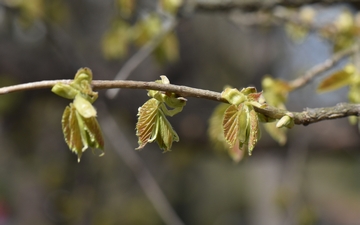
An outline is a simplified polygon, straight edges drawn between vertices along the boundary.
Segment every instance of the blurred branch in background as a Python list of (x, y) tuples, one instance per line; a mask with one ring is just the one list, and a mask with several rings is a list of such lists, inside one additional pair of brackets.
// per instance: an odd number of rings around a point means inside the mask
[(355, 3), (359, 0), (268, 0), (264, 1), (252, 0), (228, 0), (230, 1), (213, 0), (209, 1), (205, 0), (189, 0), (188, 2), (193, 5), (196, 10), (199, 11), (211, 12), (216, 11), (227, 12), (235, 9), (239, 9), (247, 11), (253, 11), (265, 9), (269, 9), (280, 5), (282, 6), (297, 7), (309, 4), (314, 4), (319, 3), (324, 4), (347, 3)]
[[(127, 80), (130, 75), (132, 71), (138, 67), (140, 63), (148, 57), (163, 40), (165, 36), (175, 28), (177, 23), (175, 18), (171, 16), (167, 16), (165, 20), (162, 25), (162, 28), (159, 34), (158, 34), (154, 37), (148, 42), (144, 45), (132, 56), (126, 62), (121, 68), (120, 70), (115, 77), (114, 80)], [(115, 89), (111, 90), (107, 90), (107, 96), (110, 98), (114, 98), (119, 91), (121, 89)]]
[(101, 112), (103, 115), (100, 121), (103, 125), (103, 131), (111, 146), (115, 151), (122, 159), (125, 163), (132, 171), (136, 179), (149, 200), (150, 200), (156, 210), (160, 216), (167, 225), (185, 225), (178, 216), (172, 206), (169, 202), (149, 170), (145, 165), (125, 136), (121, 129), (108, 110), (106, 105), (104, 102), (100, 102), (101, 106)]
[(308, 83), (312, 81), (315, 77), (331, 69), (336, 66), (339, 62), (345, 58), (355, 54), (355, 53), (359, 51), (359, 47), (357, 44), (338, 52), (333, 55), (332, 57), (308, 70), (305, 74), (294, 80), (289, 82), (289, 84), (292, 90), (294, 90), (300, 88), (304, 86)]

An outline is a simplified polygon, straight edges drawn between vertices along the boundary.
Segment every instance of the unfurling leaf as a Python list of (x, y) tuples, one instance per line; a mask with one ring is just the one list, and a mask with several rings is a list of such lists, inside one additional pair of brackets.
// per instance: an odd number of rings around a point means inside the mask
[(221, 93), (221, 97), (226, 100), (231, 104), (224, 112), (222, 126), (224, 135), (223, 137), (229, 146), (229, 154), (236, 160), (240, 160), (242, 156), (240, 157), (239, 151), (248, 151), (249, 155), (250, 155), (260, 136), (259, 123), (259, 118), (257, 113), (255, 112), (254, 107), (260, 108), (266, 105), (266, 104), (261, 92), (258, 93), (255, 87), (250, 87), (244, 88), (240, 91), (237, 89), (228, 87)]
[(160, 148), (165, 151), (170, 151), (172, 146), (172, 144), (174, 141), (178, 142), (179, 140), (179, 138), (177, 134), (169, 122), (164, 114), (160, 111), (159, 110), (159, 115), (157, 125), (158, 123), (159, 128), (158, 129), (158, 133), (156, 139), (157, 142)]
[(209, 125), (208, 134), (215, 148), (216, 149), (220, 151), (226, 151), (232, 159), (234, 162), (238, 162), (243, 159), (245, 151), (240, 150), (239, 145), (239, 140), (238, 142), (234, 144), (233, 148), (230, 148), (229, 145), (224, 136), (224, 130), (222, 125), (223, 125), (224, 114), (226, 110), (230, 106), (227, 104), (220, 104), (220, 105), (216, 107), (214, 111), (209, 120)]
[(82, 97), (89, 101), (91, 103), (93, 103), (97, 98), (98, 97), (97, 92), (93, 92), (92, 89), (91, 85), (92, 77), (92, 71), (88, 68), (84, 67), (86, 68), (80, 68), (77, 72), (73, 81), (68, 84), (63, 83), (59, 82), (59, 83), (53, 86), (52, 91), (53, 92), (58, 95), (65, 98), (70, 99), (74, 99), (78, 94), (82, 94)]
[(91, 87), (92, 73), (89, 68), (82, 68), (77, 71), (74, 79), (70, 84), (60, 83), (56, 84), (52, 89), (54, 93), (62, 97), (70, 99), (74, 99), (73, 103), (66, 107), (62, 117), (62, 127), (65, 140), (71, 150), (78, 155), (78, 160), (79, 162), (82, 154), (88, 147), (103, 149), (104, 147), (104, 141), (102, 135), (101, 130), (96, 118), (97, 113), (92, 104), (97, 98), (97, 92), (93, 92)]
[(71, 104), (65, 108), (62, 119), (62, 127), (64, 135), (65, 140), (69, 147), (74, 153), (78, 155), (78, 161), (80, 162), (81, 155), (87, 148), (91, 147), (100, 149), (104, 149), (104, 142), (100, 128), (98, 123), (95, 117), (86, 118), (82, 117), (80, 113), (76, 109), (73, 104)]
[(248, 147), (249, 155), (251, 155), (254, 148), (260, 136), (259, 122), (257, 114), (252, 108), (249, 113), (249, 130)]
[[(178, 97), (176, 94), (167, 92), (157, 91), (153, 90), (149, 90), (148, 92), (148, 96), (149, 96), (156, 99), (160, 102), (163, 102), (167, 105), (161, 104), (161, 108), (165, 115), (169, 116), (173, 116), (182, 111), (183, 108), (186, 104), (187, 99), (186, 99), (182, 97)], [(157, 80), (154, 82), (165, 84), (170, 84), (169, 80), (166, 76), (162, 75), (161, 80)], [(166, 106), (172, 108), (174, 109), (168, 109)]]
[(173, 141), (179, 141), (179, 138), (177, 134), (173, 129), (162, 110), (163, 103), (157, 100), (158, 99), (151, 98), (139, 108), (138, 113), (138, 121), (136, 127), (138, 139), (139, 147), (136, 149), (141, 149), (148, 143), (150, 143), (156, 140), (160, 148), (168, 152), (171, 148)]
[(55, 85), (54, 85), (52, 89), (50, 90), (54, 93), (64, 98), (70, 99), (74, 99), (77, 94), (79, 94), (79, 90), (78, 90), (71, 86), (67, 84), (59, 83)]
[[(148, 90), (148, 96), (152, 98), (145, 103), (138, 110), (138, 121), (136, 127), (136, 134), (138, 138), (139, 147), (136, 149), (141, 149), (148, 143), (150, 143), (156, 140), (160, 148), (166, 151), (170, 151), (173, 141), (180, 141), (178, 136), (165, 116), (173, 116), (178, 113), (181, 112), (186, 103), (186, 98), (180, 97), (173, 93), (153, 90)], [(154, 82), (160, 83), (166, 85), (170, 84), (169, 79), (165, 76), (160, 76), (162, 80), (157, 80)]]
[(319, 85), (317, 89), (317, 91), (322, 93), (325, 92), (332, 91), (350, 84), (352, 80), (352, 77), (356, 71), (355, 65), (349, 64), (346, 66), (341, 70), (334, 73), (323, 80), (322, 81)]
[(247, 151), (251, 155), (252, 151), (260, 137), (259, 121), (258, 116), (253, 107), (250, 103), (245, 103), (238, 105), (231, 105), (225, 110), (223, 121), (224, 137), (229, 145), (230, 151), (238, 144), (240, 150)]
[(227, 100), (230, 104), (235, 105), (241, 104), (242, 103), (247, 100), (246, 95), (238, 90), (239, 89), (233, 88), (227, 88), (221, 93), (221, 97)]
[[(243, 109), (244, 104), (239, 104), (241, 105), (231, 105), (226, 109), (223, 120), (224, 137), (232, 149), (239, 139), (240, 129), (242, 134), (243, 133), (244, 129), (246, 134), (247, 126), (247, 116)], [(240, 119), (241, 115), (242, 114), (246, 115), (245, 119)]]
[(157, 99), (152, 98), (145, 103), (138, 110), (138, 121), (136, 125), (136, 134), (138, 137), (138, 141), (139, 147), (136, 149), (140, 149), (144, 147), (148, 142), (152, 142), (156, 137), (157, 133), (156, 129), (158, 125), (157, 123), (158, 119), (159, 101), (155, 100)]
[(96, 117), (97, 113), (95, 109), (91, 103), (83, 97), (81, 96), (83, 95), (77, 94), (74, 100), (74, 105), (76, 109), (83, 117), (88, 118), (92, 117)]

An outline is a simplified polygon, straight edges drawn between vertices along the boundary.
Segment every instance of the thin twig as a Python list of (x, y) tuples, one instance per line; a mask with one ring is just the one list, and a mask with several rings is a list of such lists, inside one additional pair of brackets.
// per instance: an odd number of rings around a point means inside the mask
[[(195, 97), (208, 99), (218, 101), (227, 101), (222, 99), (220, 93), (201, 89), (193, 88), (185, 86), (173, 85), (169, 84), (167, 85), (155, 82), (132, 81), (130, 80), (95, 80), (91, 82), (94, 89), (112, 89), (114, 88), (139, 89), (156, 90), (175, 93), (183, 97)], [(68, 84), (73, 80), (51, 80), (47, 81), (42, 81), (16, 85), (5, 87), (0, 88), (0, 95), (14, 92), (19, 91), (38, 89), (51, 88), (58, 83), (63, 83)]]
[[(207, 90), (178, 85), (164, 84), (153, 82), (111, 80), (97, 80), (92, 82), (93, 88), (98, 89), (124, 88), (131, 89), (138, 89), (155, 90), (173, 93), (183, 97), (193, 97), (206, 99), (221, 102), (227, 102), (227, 99), (222, 98), (221, 93)], [(336, 106), (324, 108), (307, 108), (301, 112), (292, 112), (294, 116), (295, 124), (299, 124), (306, 125), (325, 120), (334, 119), (351, 116), (360, 116), (360, 104), (339, 103)], [(43, 81), (4, 87), (0, 88), (0, 95), (13, 92), (45, 88), (50, 88), (60, 82), (69, 83), (73, 80), (53, 80), (51, 81)], [(271, 118), (278, 119), (286, 115), (288, 111), (279, 109), (271, 106), (266, 106), (261, 108), (255, 108), (256, 111)]]
[(357, 51), (359, 51), (359, 47), (358, 45), (354, 45), (349, 48), (341, 51), (333, 55), (332, 57), (308, 70), (304, 75), (290, 82), (289, 83), (290, 87), (294, 90), (302, 87), (308, 83), (317, 76), (330, 69), (337, 65), (340, 61), (349, 56), (353, 54)]

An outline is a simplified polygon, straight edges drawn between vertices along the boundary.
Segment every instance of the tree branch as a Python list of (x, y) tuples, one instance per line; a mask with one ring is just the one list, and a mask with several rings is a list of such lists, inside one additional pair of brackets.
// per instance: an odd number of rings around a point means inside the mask
[[(207, 90), (177, 85), (167, 84), (163, 84), (155, 82), (151, 82), (123, 80), (95, 80), (91, 82), (94, 89), (106, 89), (117, 88), (136, 89), (155, 90), (174, 93), (184, 97), (193, 97), (206, 99), (221, 102), (228, 103), (225, 99), (221, 97), (221, 93)], [(294, 116), (295, 124), (302, 125), (307, 125), (321, 121), (346, 117), (351, 116), (360, 116), (360, 104), (339, 103), (335, 106), (322, 108), (307, 108), (301, 112), (291, 112)], [(50, 81), (42, 81), (16, 85), (4, 87), (0, 88), (0, 95), (20, 91), (39, 89), (51, 88), (56, 84), (60, 82), (68, 84), (73, 80), (52, 80)], [(259, 113), (271, 118), (278, 119), (286, 115), (289, 111), (280, 109), (267, 105), (262, 108), (255, 107), (255, 110)]]
[(289, 83), (290, 87), (294, 90), (302, 87), (309, 83), (309, 82), (317, 76), (330, 69), (337, 65), (340, 61), (360, 50), (358, 45), (354, 45), (346, 49), (340, 51), (332, 56), (332, 57), (308, 70), (304, 75), (290, 82)]

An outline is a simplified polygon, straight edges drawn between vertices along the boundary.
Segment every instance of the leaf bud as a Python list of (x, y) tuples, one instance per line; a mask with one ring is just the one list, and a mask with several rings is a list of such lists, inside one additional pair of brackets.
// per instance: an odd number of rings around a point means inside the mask
[(67, 84), (61, 83), (56, 83), (58, 84), (54, 85), (52, 89), (50, 90), (54, 93), (64, 98), (70, 99), (74, 99), (77, 94), (80, 92), (73, 87)]
[(276, 127), (279, 128), (283, 127), (292, 128), (294, 125), (294, 117), (292, 113), (286, 113), (286, 115), (284, 116), (277, 122)]
[(226, 88), (221, 94), (222, 98), (226, 99), (229, 103), (234, 105), (238, 105), (242, 103), (247, 100), (246, 96), (237, 89), (235, 88)]

